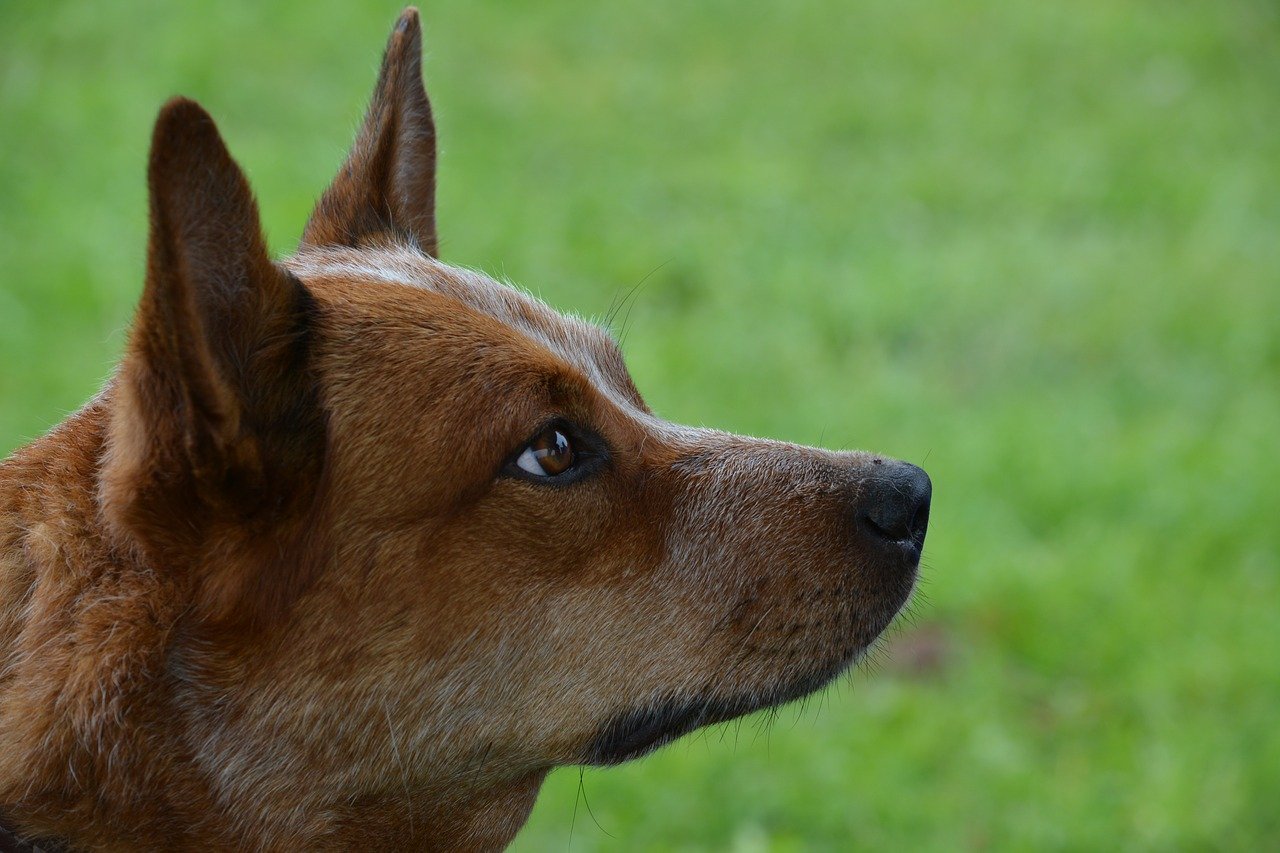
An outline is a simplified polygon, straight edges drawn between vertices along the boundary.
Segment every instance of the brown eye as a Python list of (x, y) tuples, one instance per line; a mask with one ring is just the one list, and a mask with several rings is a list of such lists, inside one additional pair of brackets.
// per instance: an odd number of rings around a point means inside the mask
[(564, 432), (555, 428), (548, 428), (536, 437), (524, 450), (516, 460), (516, 466), (528, 473), (542, 477), (553, 477), (564, 473), (572, 467), (575, 461), (575, 456), (571, 442)]

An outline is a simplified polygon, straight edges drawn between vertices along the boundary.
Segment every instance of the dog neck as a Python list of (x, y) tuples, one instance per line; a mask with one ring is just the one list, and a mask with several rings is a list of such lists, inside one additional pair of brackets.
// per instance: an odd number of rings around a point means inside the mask
[[(100, 508), (97, 475), (104, 454), (110, 389), (53, 432), (0, 463), (0, 810), (4, 816), (0, 844), (16, 845), (21, 838), (66, 838), (69, 846), (128, 848), (266, 846), (300, 849), (340, 841), (350, 845), (491, 850), (508, 844), (528, 816), (546, 770), (530, 770), (513, 779), (439, 770), (441, 778), (344, 789), (337, 777), (305, 778), (314, 768), (251, 753), (263, 735), (247, 736), (214, 707), (200, 703), (201, 695), (225, 699), (175, 659), (175, 642), (189, 635), (183, 618), (190, 613), (179, 573), (147, 564), (130, 545), (109, 533)], [(231, 759), (256, 765), (248, 780), (223, 772)], [(212, 742), (250, 745), (218, 755), (201, 752)], [(262, 685), (243, 683), (236, 701), (249, 702)], [(60, 849), (44, 841), (37, 849)]]

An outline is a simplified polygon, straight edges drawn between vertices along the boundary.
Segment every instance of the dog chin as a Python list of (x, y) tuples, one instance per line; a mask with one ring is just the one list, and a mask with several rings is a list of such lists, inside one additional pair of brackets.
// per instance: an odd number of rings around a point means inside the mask
[(863, 647), (851, 655), (769, 690), (730, 697), (674, 697), (617, 714), (602, 726), (586, 748), (581, 763), (598, 766), (615, 765), (641, 757), (699, 728), (723, 722), (767, 708), (785, 704), (821, 689), (849, 668), (867, 649)]
[(860, 639), (849, 653), (769, 689), (727, 697), (675, 696), (616, 714), (601, 726), (586, 748), (580, 763), (598, 766), (615, 765), (641, 757), (699, 728), (731, 720), (763, 709), (786, 704), (821, 689), (854, 665), (871, 647), (910, 599), (917, 578), (919, 547), (905, 561), (912, 563), (910, 570), (900, 574), (895, 589), (887, 590), (877, 613), (864, 613)]
[(855, 660), (855, 656), (832, 665), (821, 671), (808, 674), (771, 691), (726, 698), (673, 698), (618, 714), (601, 727), (586, 749), (582, 763), (599, 766), (619, 764), (645, 755), (699, 728), (730, 720), (766, 708), (787, 703), (820, 689), (844, 671)]

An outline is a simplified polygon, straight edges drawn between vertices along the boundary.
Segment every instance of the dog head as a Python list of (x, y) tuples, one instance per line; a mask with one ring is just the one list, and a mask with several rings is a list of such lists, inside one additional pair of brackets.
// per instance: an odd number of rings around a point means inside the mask
[(317, 206), (295, 256), (269, 260), (249, 187), (204, 110), (188, 100), (168, 103), (156, 124), (150, 163), (151, 233), (146, 286), (114, 393), (101, 499), (114, 532), (170, 576), (191, 603), (170, 644), (197, 755), (227, 794), (269, 802), (305, 769), (314, 801), (350, 803), (533, 779), (559, 763), (619, 763), (694, 729), (805, 695), (846, 669), (884, 630), (913, 589), (928, 517), (931, 484), (921, 469), (869, 453), (829, 451), (668, 424), (647, 407), (607, 331), (556, 312), (523, 292), (436, 259), (434, 126), (421, 78), (419, 22), (410, 9), (391, 35), (372, 103), (348, 160)]

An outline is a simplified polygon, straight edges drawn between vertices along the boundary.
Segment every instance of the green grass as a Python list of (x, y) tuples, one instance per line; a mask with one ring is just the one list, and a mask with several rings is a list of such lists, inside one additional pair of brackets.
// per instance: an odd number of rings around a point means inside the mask
[[(576, 768), (553, 773), (518, 850), (572, 850), (1259, 849), (1280, 847), (1280, 22), (1274, 3), (989, 0), (952, 4), (915, 1), (549, 3), (427, 3), (427, 72), (443, 141), (440, 211), (446, 258), (512, 278), (561, 307), (597, 315), (640, 280), (624, 343), (636, 379), (657, 411), (676, 420), (838, 447), (863, 446), (924, 463), (935, 479), (935, 506), (916, 625), (899, 633), (884, 661), (764, 731), (757, 720), (708, 732), (624, 768), (586, 771), (582, 805)], [(273, 245), (286, 252), (350, 141), (396, 6), (333, 0), (188, 9), (182, 5), (6, 2), (0, 21), (0, 452), (40, 434), (94, 391), (116, 358), (141, 280), (145, 236), (144, 157), (155, 108), (176, 91), (199, 98), (213, 113), (258, 190)]]

